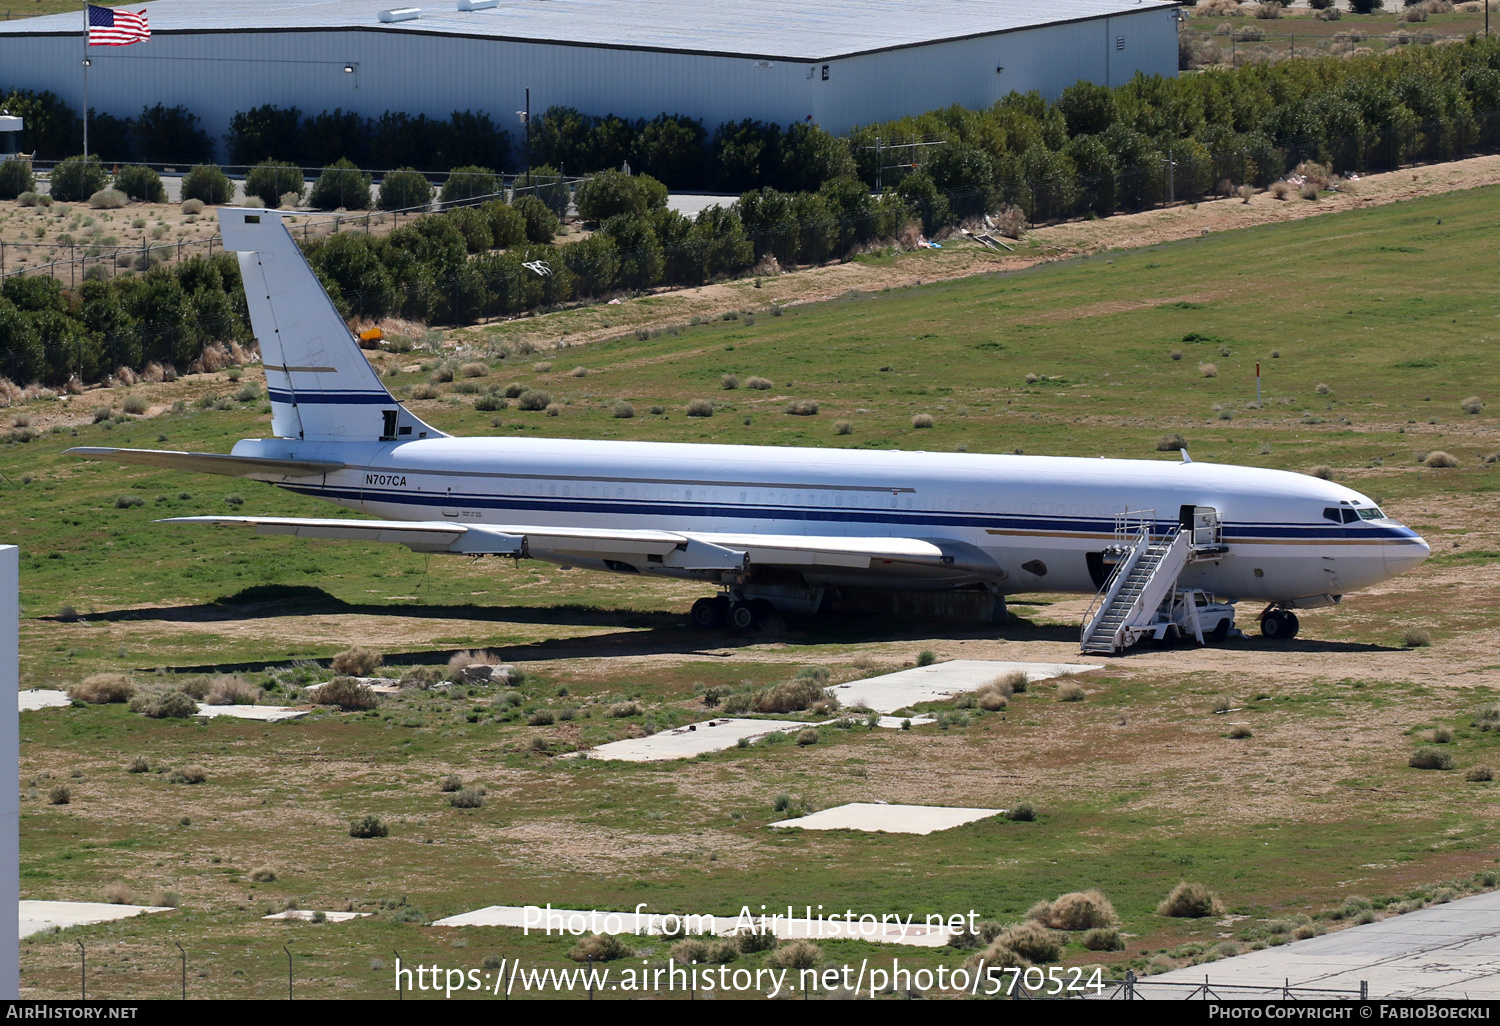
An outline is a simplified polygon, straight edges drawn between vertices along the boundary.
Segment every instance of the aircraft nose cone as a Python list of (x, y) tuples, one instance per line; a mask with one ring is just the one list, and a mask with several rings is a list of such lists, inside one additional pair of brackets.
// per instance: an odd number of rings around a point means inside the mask
[(1412, 569), (1424, 562), (1430, 555), (1430, 547), (1421, 537), (1414, 535), (1386, 545), (1384, 559), (1387, 572), (1392, 576), (1400, 574)]

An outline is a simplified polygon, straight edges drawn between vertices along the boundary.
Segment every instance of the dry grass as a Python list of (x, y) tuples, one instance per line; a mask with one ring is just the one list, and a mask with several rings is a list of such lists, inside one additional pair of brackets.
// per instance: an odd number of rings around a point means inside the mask
[(1467, 398), (1462, 404), (1462, 409), (1467, 413), (1474, 415), (1481, 413), (1484, 407), (1482, 400), (1478, 396)]
[(1213, 378), (1217, 376), (1218, 369), (1215, 363), (1204, 362), (1199, 364), (1198, 368), (1202, 376), (1206, 378)]
[(1035, 921), (1029, 920), (1008, 927), (996, 938), (995, 944), (1006, 948), (1033, 963), (1055, 962), (1062, 954), (1064, 939), (1058, 934)]
[(711, 401), (704, 399), (695, 399), (690, 401), (686, 409), (686, 414), (690, 417), (701, 418), (712, 417), (714, 414), (714, 408)]
[(273, 868), (267, 865), (263, 865), (252, 870), (249, 876), (252, 881), (259, 883), (268, 883), (273, 882), (277, 879), (277, 875)]
[(1080, 702), (1085, 700), (1086, 694), (1081, 686), (1073, 682), (1065, 682), (1059, 686), (1057, 694), (1058, 702)]
[(820, 947), (807, 940), (798, 939), (790, 941), (781, 945), (767, 957), (767, 963), (776, 967), (790, 970), (811, 969), (820, 966), (823, 960), (823, 952)]
[(631, 957), (633, 953), (624, 940), (616, 934), (593, 934), (577, 942), (568, 953), (569, 958), (578, 962), (596, 962), (611, 961)]
[(208, 780), (205, 768), (196, 764), (176, 768), (167, 776), (168, 782), (194, 785), (204, 783)]
[(1158, 906), (1157, 915), (1176, 918), (1201, 918), (1223, 914), (1225, 908), (1217, 895), (1201, 883), (1181, 881)]
[(1434, 469), (1455, 468), (1459, 466), (1459, 460), (1447, 452), (1439, 450), (1430, 452), (1422, 462), (1426, 467)]
[(256, 705), (263, 696), (260, 688), (246, 681), (238, 675), (225, 675), (215, 678), (204, 699), (208, 705)]
[(819, 404), (814, 400), (795, 400), (788, 404), (786, 414), (797, 416), (809, 416), (816, 415), (819, 411)]
[(803, 710), (820, 701), (827, 701), (832, 698), (826, 691), (826, 681), (809, 678), (799, 678), (762, 689), (755, 694), (751, 703), (755, 711), (765, 713), (785, 713)]
[(490, 373), (490, 369), (487, 364), (480, 362), (468, 362), (461, 365), (458, 369), (459, 375), (465, 378), (472, 378), (485, 377)]
[(911, 424), (914, 429), (926, 429), (934, 427), (935, 419), (929, 414), (924, 413), (915, 415), (911, 419)]
[(351, 676), (369, 676), (383, 661), (382, 655), (370, 649), (356, 645), (335, 655), (331, 662), (331, 668), (336, 674)]
[(115, 673), (102, 673), (92, 675), (68, 688), (70, 698), (92, 704), (107, 704), (128, 702), (135, 693), (135, 687), (126, 675)]
[(105, 902), (117, 904), (132, 904), (132, 890), (128, 882), (117, 880), (107, 885), (104, 889)]
[(1120, 921), (1112, 904), (1102, 892), (1096, 889), (1086, 891), (1065, 893), (1052, 902), (1038, 902), (1028, 913), (1027, 918), (1053, 929), (1075, 932), (1093, 929), (1118, 926)]
[(314, 692), (313, 702), (322, 705), (335, 705), (344, 711), (373, 709), (379, 704), (379, 698), (369, 687), (361, 684), (347, 676), (340, 676), (332, 679)]
[(1431, 635), (1427, 630), (1418, 628), (1408, 628), (1403, 633), (1402, 640), (1404, 645), (1409, 648), (1424, 647), (1430, 647), (1432, 643)]
[(757, 376), (751, 376), (745, 383), (745, 387), (757, 390), (767, 390), (773, 387), (773, 383), (769, 380), (763, 377)]

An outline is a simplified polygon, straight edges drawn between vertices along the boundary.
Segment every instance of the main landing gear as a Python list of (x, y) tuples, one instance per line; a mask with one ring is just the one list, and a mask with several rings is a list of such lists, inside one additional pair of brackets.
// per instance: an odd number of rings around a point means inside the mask
[(735, 600), (725, 594), (709, 598), (701, 598), (692, 605), (690, 612), (690, 623), (696, 629), (711, 629), (727, 627), (740, 632), (749, 631), (764, 624), (777, 616), (775, 609), (766, 599)]
[(1296, 615), (1289, 610), (1269, 608), (1261, 615), (1260, 630), (1262, 636), (1270, 640), (1290, 640), (1296, 637), (1300, 628), (1300, 623)]

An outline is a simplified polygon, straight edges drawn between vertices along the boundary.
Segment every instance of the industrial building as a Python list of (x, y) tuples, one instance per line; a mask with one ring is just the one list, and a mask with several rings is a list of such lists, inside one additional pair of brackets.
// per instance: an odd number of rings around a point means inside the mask
[(124, 117), (156, 104), (190, 108), (220, 146), (232, 114), (268, 103), (312, 113), (339, 108), (375, 117), (388, 110), (445, 118), (454, 110), (482, 111), (518, 130), (528, 91), (532, 112), (568, 105), (589, 114), (649, 118), (664, 112), (701, 119), (710, 132), (721, 122), (750, 118), (782, 124), (809, 120), (836, 134), (853, 126), (952, 105), (984, 108), (1012, 91), (1038, 90), (1049, 99), (1079, 79), (1118, 86), (1138, 72), (1171, 76), (1177, 69), (1177, 7), (1173, 0), (754, 0), (444, 0), (441, 6), (384, 11), (377, 0), (282, 0), (273, 6), (249, 0), (160, 0), (144, 5), (153, 37), (134, 46), (85, 48), (82, 13), (0, 22), (0, 86), (51, 91), (81, 109), (85, 55), (88, 60), (91, 109)]

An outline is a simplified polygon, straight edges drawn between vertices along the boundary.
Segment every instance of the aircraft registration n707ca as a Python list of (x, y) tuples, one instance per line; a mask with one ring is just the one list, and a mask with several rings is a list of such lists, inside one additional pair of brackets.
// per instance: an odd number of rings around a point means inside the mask
[(1115, 653), (1145, 638), (1227, 636), (1237, 600), (1262, 602), (1261, 633), (1286, 638), (1298, 630), (1293, 609), (1328, 605), (1422, 563), (1428, 545), (1364, 495), (1338, 484), (1286, 471), (1175, 461), (492, 437), (454, 438), (424, 423), (385, 389), (276, 211), (222, 207), (219, 213), (224, 248), (237, 254), (272, 405), (272, 437), (241, 440), (229, 455), (106, 448), (72, 448), (75, 456), (244, 477), (329, 501), (375, 519), (208, 516), (175, 518), (167, 523), (250, 525), (262, 533), (400, 543), (416, 551), (538, 559), (593, 570), (700, 580), (715, 591), (693, 605), (693, 624), (749, 629), (768, 616), (825, 609), (834, 597), (864, 589), (967, 590), (1002, 597), (1031, 591), (1096, 594), (1080, 636), (1084, 651)]

